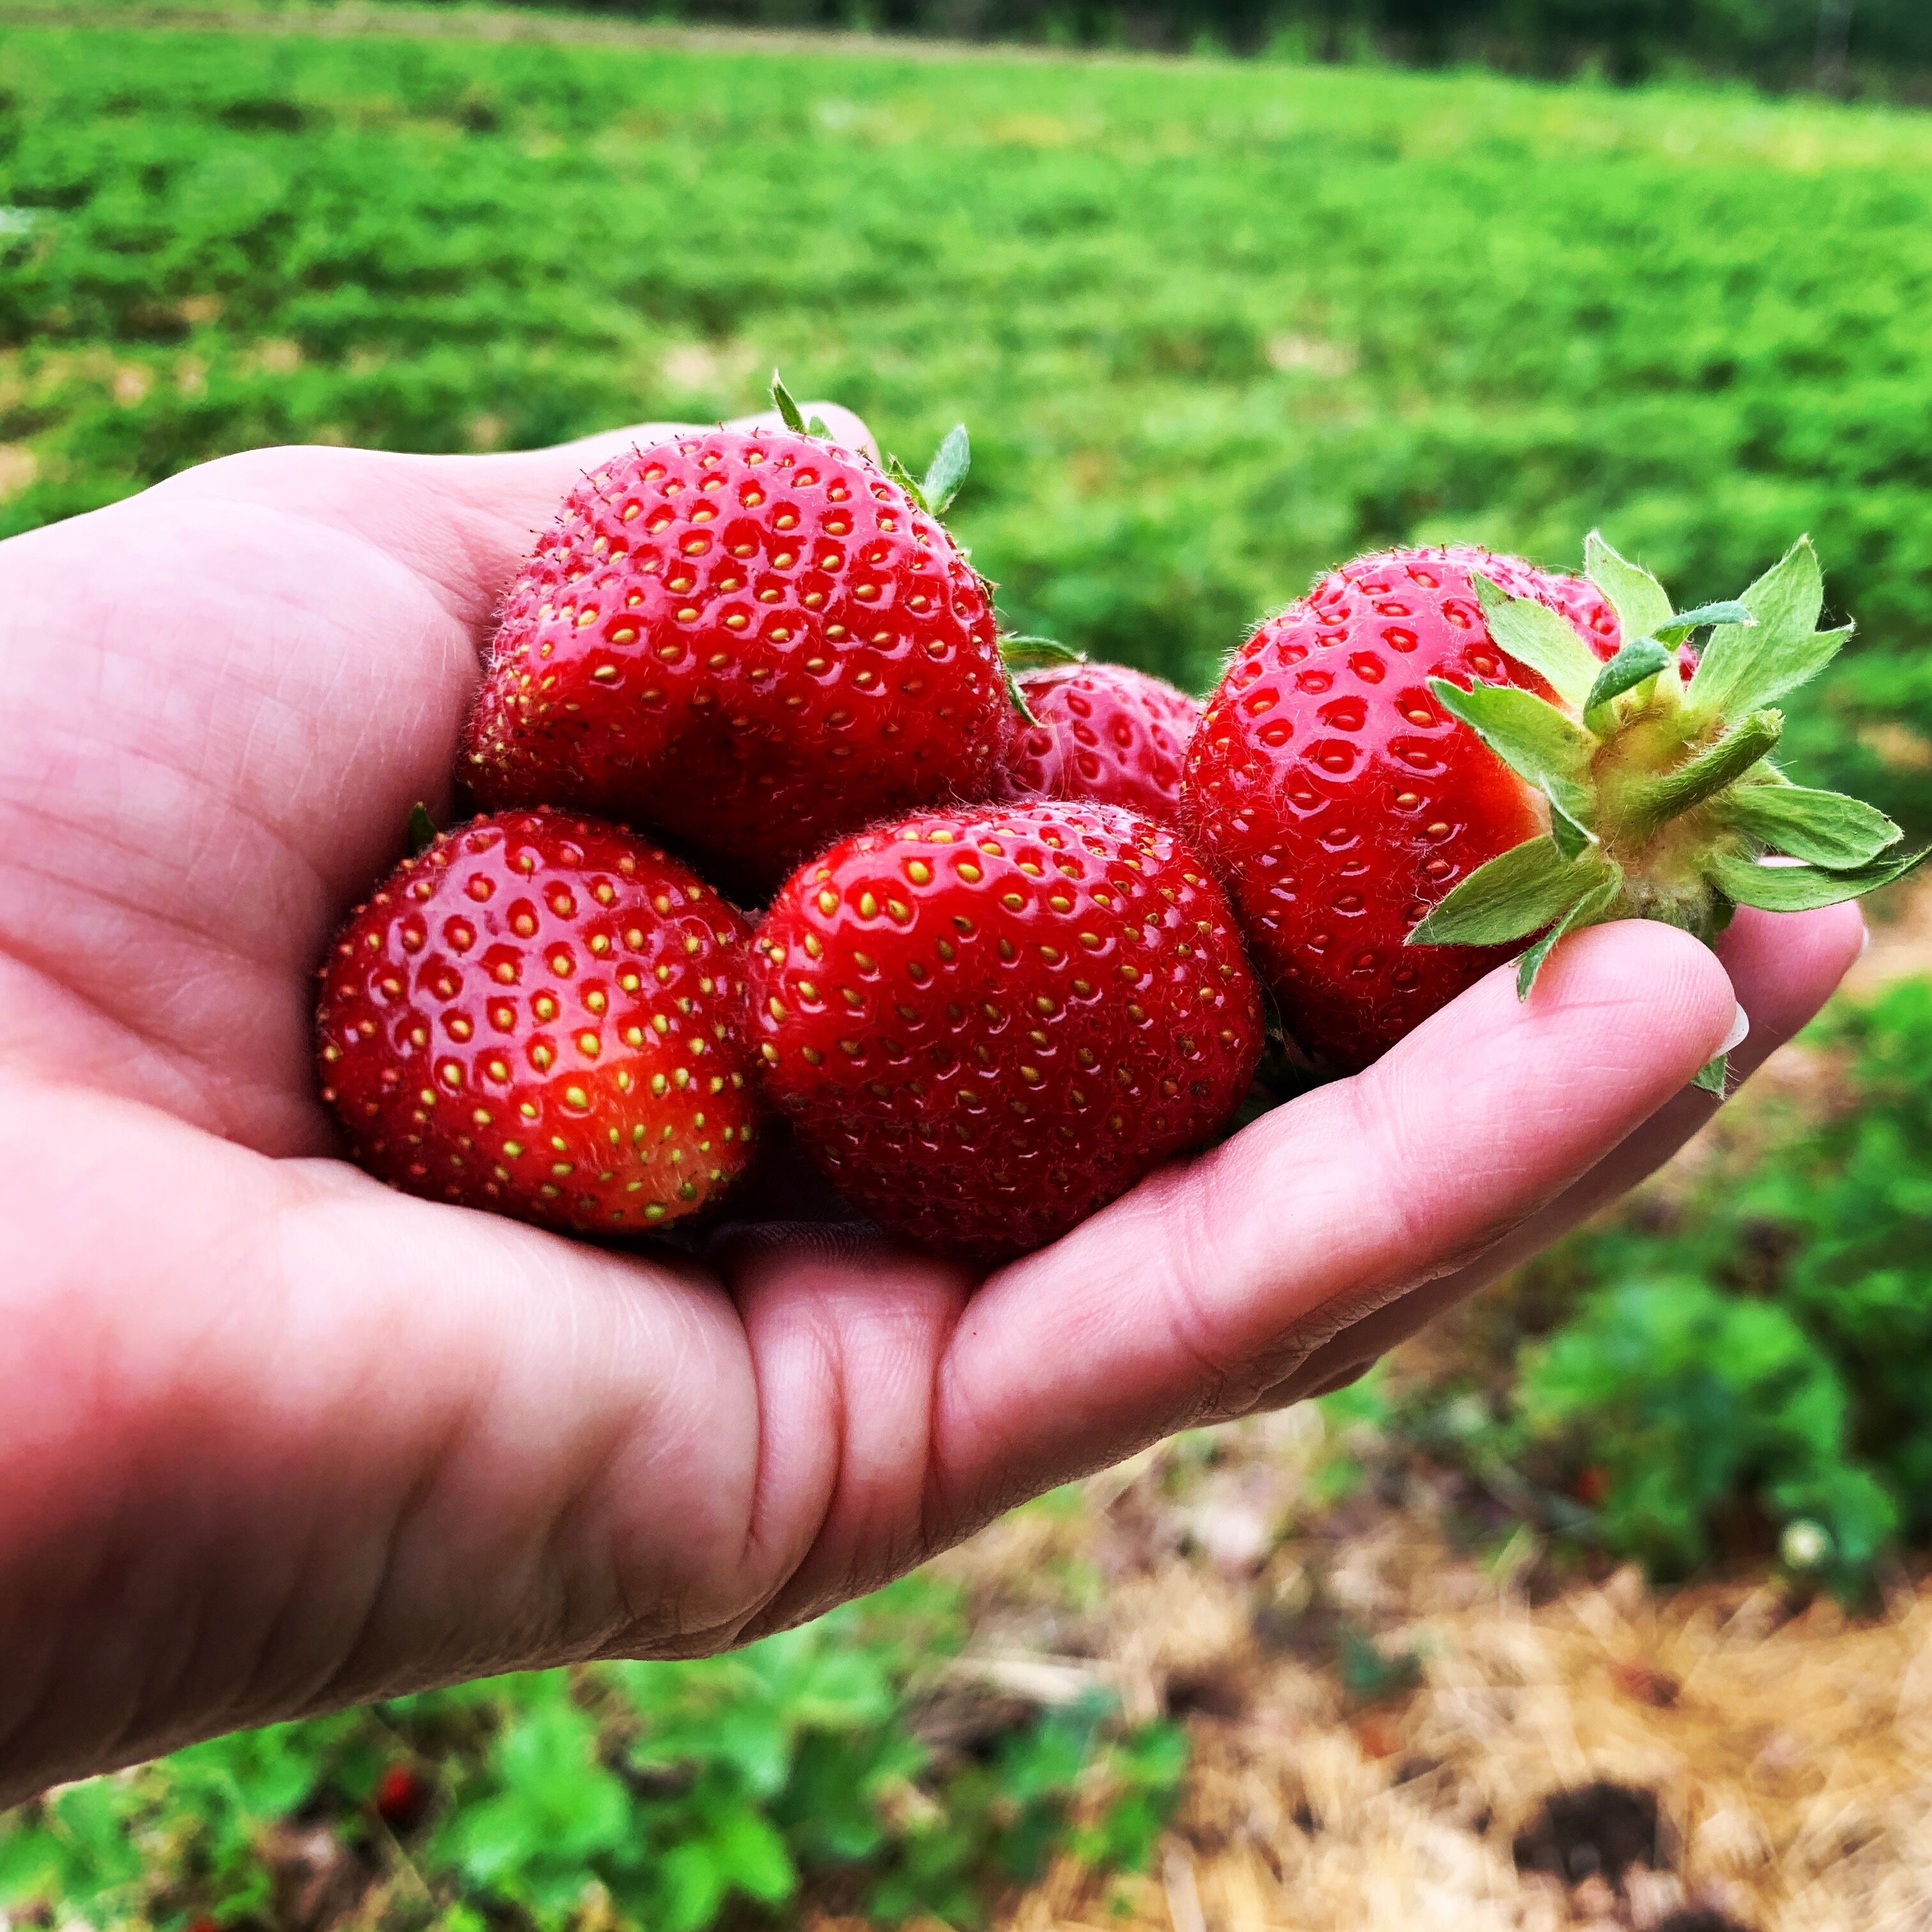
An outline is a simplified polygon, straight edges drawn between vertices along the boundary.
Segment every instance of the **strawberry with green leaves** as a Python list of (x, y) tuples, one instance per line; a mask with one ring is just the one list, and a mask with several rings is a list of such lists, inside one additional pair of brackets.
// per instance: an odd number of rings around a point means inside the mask
[[(1849, 632), (1818, 629), (1822, 585), (1815, 552), (1803, 541), (1736, 601), (1677, 613), (1658, 582), (1593, 535), (1586, 551), (1589, 581), (1615, 615), (1618, 646), (1606, 663), (1600, 638), (1541, 582), (1468, 564), (1453, 583), (1438, 552), (1394, 553), (1350, 566), (1250, 640), (1214, 698), (1190, 758), (1186, 820), (1231, 880), (1253, 946), (1292, 1034), (1340, 1070), (1363, 1065), (1501, 958), (1521, 952), (1519, 985), (1526, 998), (1551, 948), (1567, 932), (1614, 918), (1657, 918), (1714, 941), (1738, 904), (1794, 910), (1848, 900), (1900, 876), (1918, 860), (1898, 851), (1899, 829), (1868, 805), (1791, 784), (1771, 760), (1784, 726), (1776, 703), (1828, 663)], [(1708, 640), (1694, 658), (1684, 647), (1700, 631)]]
[(612, 825), (550, 811), (485, 816), (429, 841), (350, 916), (323, 970), (317, 1034), (323, 1097), (336, 1111), (358, 1165), (406, 1192), (508, 1214), (562, 1230), (608, 1236), (646, 1233), (710, 1204), (748, 1166), (760, 1107), (742, 1023), (747, 922), (711, 888), (667, 855)]
[(806, 1150), (850, 1200), (889, 1228), (923, 1244), (988, 1260), (1043, 1246), (1130, 1187), (1154, 1166), (1222, 1128), (1247, 1092), (1263, 1043), (1260, 996), (1222, 890), (1174, 830), (1112, 806), (1050, 802), (916, 816), (858, 834), (799, 870), (779, 892), (753, 943), (750, 1005), (765, 1084)]
[(781, 385), (774, 387), (788, 428), (693, 433), (608, 460), (584, 481), (509, 591), (466, 735), (464, 776), (484, 804), (568, 806), (662, 833), (749, 883), (770, 884), (803, 857), (869, 820), (927, 802), (985, 795), (1018, 724), (988, 590), (938, 519), (964, 478), (970, 452), (963, 428), (949, 435), (923, 484), (810, 431)]

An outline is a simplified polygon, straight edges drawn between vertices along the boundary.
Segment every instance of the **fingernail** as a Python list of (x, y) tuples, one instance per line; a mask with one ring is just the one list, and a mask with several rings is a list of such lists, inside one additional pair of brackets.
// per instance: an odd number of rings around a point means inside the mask
[(1720, 1054), (1727, 1054), (1740, 1045), (1750, 1034), (1750, 1022), (1748, 1016), (1741, 1004), (1735, 1004), (1733, 1018), (1726, 1036), (1718, 1050)]
[(1873, 942), (1873, 934), (1870, 925), (1862, 922), (1862, 938), (1857, 958), (1862, 960), (1870, 950)]

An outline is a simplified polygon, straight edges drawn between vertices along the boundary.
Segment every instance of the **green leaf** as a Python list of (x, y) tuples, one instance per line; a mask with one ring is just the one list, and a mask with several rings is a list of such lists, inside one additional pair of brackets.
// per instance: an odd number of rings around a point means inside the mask
[(1652, 574), (1624, 558), (1608, 544), (1600, 532), (1592, 531), (1586, 540), (1586, 568), (1587, 576), (1616, 609), (1625, 640), (1654, 636), (1673, 616), (1669, 596)]
[(828, 425), (822, 417), (815, 413), (807, 420), (805, 432), (814, 439), (828, 441), (831, 440), (831, 433)]
[(1526, 841), (1488, 862), (1459, 884), (1408, 936), (1408, 944), (1500, 944), (1526, 937), (1560, 916), (1606, 877), (1606, 865), (1598, 856), (1573, 860), (1564, 857), (1552, 837)]
[(1564, 859), (1574, 860), (1600, 842), (1588, 829), (1566, 813), (1553, 799), (1550, 800), (1552, 838)]
[(1695, 1077), (1692, 1084), (1695, 1088), (1714, 1095), (1721, 1100), (1724, 1096), (1729, 1069), (1729, 1054), (1724, 1052), (1716, 1056), (1703, 1066)]
[(1745, 590), (1741, 602), (1757, 620), (1754, 628), (1724, 627), (1715, 632), (1703, 652), (1690, 688), (1689, 703), (1708, 716), (1728, 715), (1765, 706), (1814, 677), (1831, 661), (1851, 634), (1850, 626), (1828, 632), (1815, 629), (1822, 602), (1822, 574), (1809, 538), (1802, 538), (1780, 562)]
[(718, 1822), (713, 1838), (713, 1856), (728, 1882), (765, 1904), (775, 1906), (788, 1899), (796, 1888), (796, 1873), (783, 1838), (759, 1811), (747, 1808), (733, 1810)]
[(1511, 687), (1477, 684), (1466, 691), (1444, 679), (1430, 679), (1429, 688), (1450, 716), (1472, 729), (1511, 769), (1546, 792), (1565, 814), (1579, 826), (1587, 826), (1594, 810), (1586, 780), (1595, 744), (1592, 737), (1553, 706), (1534, 694)]
[(786, 428), (794, 433), (802, 435), (809, 434), (797, 404), (783, 382), (778, 372), (775, 369), (770, 386), (771, 400)]
[(1903, 878), (1923, 862), (1928, 853), (1884, 857), (1852, 868), (1828, 869), (1811, 865), (1764, 865), (1733, 854), (1717, 854), (1706, 864), (1706, 875), (1729, 897), (1740, 904), (1777, 912), (1804, 911), (1844, 902)]
[(1743, 594), (1741, 601), (1771, 639), (1780, 643), (1803, 639), (1815, 632), (1822, 606), (1822, 570), (1809, 537), (1801, 537), (1779, 562), (1755, 581)]
[(1010, 669), (1036, 668), (1058, 664), (1082, 664), (1088, 662), (1086, 654), (1051, 638), (1030, 634), (1014, 634), (1001, 637), (999, 645), (1002, 657)]
[(943, 516), (955, 500), (970, 469), (970, 447), (968, 430), (963, 423), (955, 426), (943, 440), (928, 468), (922, 487), (926, 502), (934, 516)]
[(1674, 656), (1654, 638), (1643, 637), (1626, 644), (1600, 670), (1590, 690), (1584, 706), (1586, 718), (1616, 698), (1674, 665)]
[(885, 460), (888, 476), (902, 488), (919, 508), (932, 512), (932, 507), (926, 497), (922, 487), (910, 473), (896, 455), (888, 454)]
[(1768, 705), (1815, 677), (1832, 659), (1852, 634), (1850, 626), (1782, 643), (1771, 639), (1766, 626), (1750, 630), (1729, 629), (1716, 632), (1700, 660), (1689, 692), (1690, 703), (1708, 715), (1726, 715)]
[(410, 857), (418, 856), (432, 844), (439, 836), (438, 830), (424, 803), (418, 801), (412, 808), (409, 818), (407, 832), (407, 848)]
[(1562, 698), (1580, 710), (1596, 676), (1599, 662), (1566, 620), (1532, 599), (1510, 597), (1488, 578), (1477, 572), (1472, 579), (1495, 642), (1513, 658), (1544, 677)]
[(1516, 982), (1519, 1000), (1527, 1000), (1543, 967), (1556, 945), (1564, 936), (1598, 920), (1615, 902), (1624, 883), (1621, 869), (1612, 865), (1606, 876), (1571, 905), (1560, 920), (1524, 954), (1518, 964)]
[(1792, 856), (1827, 868), (1844, 868), (1865, 864), (1902, 838), (1901, 830), (1882, 813), (1866, 803), (1843, 794), (1782, 784), (1736, 786), (1724, 802), (1725, 818), (1738, 830)]
[(1732, 600), (1708, 604), (1676, 615), (1670, 623), (1660, 626), (1654, 634), (1659, 642), (1673, 646), (1680, 644), (1699, 628), (1736, 625), (1750, 626), (1757, 622), (1748, 606), (1741, 602)]

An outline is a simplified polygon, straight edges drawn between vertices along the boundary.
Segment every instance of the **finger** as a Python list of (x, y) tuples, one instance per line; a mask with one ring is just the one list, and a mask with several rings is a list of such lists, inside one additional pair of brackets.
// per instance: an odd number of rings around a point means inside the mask
[(1510, 968), (1492, 974), (1362, 1076), (1319, 1090), (1263, 1118), (1211, 1154), (1161, 1174), (1051, 1249), (1001, 1273), (969, 1305), (940, 1370), (935, 1426), (936, 1508), (966, 1521), (1182, 1426), (1247, 1407), (1319, 1345), (1370, 1311), (1457, 1268), (1563, 1192), (1684, 1087), (1723, 1040), (1736, 1009), (1730, 982), (1712, 953), (1684, 934), (1651, 922), (1628, 922), (1580, 934), (1555, 956), (1530, 1002), (1518, 1002)]
[[(1378, 1358), (1454, 1304), (1526, 1260), (1660, 1167), (1709, 1120), (1720, 1104), (1716, 1097), (1688, 1088), (1676, 1095), (1557, 1200), (1514, 1231), (1475, 1262), (1372, 1314), (1324, 1346), (1270, 1400), (1282, 1402), (1327, 1391), (1361, 1373)], [(1814, 1018), (1860, 954), (1866, 928), (1856, 905), (1845, 905), (1794, 916), (1742, 909), (1718, 948), (1750, 1030), (1729, 1057), (1733, 1082), (1745, 1078)]]

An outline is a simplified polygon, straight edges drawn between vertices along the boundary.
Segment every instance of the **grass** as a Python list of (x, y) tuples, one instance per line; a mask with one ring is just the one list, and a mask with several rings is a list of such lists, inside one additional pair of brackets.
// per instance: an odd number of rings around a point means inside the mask
[(799, 387), (849, 400), (914, 460), (958, 417), (975, 428), (980, 468), (956, 519), (1016, 623), (1200, 684), (1245, 626), (1340, 555), (1385, 542), (1457, 536), (1570, 560), (1595, 522), (1694, 598), (1730, 592), (1802, 528), (1812, 530), (1864, 639), (1798, 737), (1800, 766), (1932, 823), (1932, 679), (1915, 646), (1932, 612), (1932, 386), (1921, 322), (1932, 278), (1932, 122), (1906, 112), (1761, 101), (1744, 91), (1616, 91), (1276, 64), (1022, 62), (574, 44), (29, 27), (0, 48), (0, 529), (82, 510), (224, 449), (293, 437), (436, 448), (528, 445), (622, 419), (741, 412), (777, 362)]

